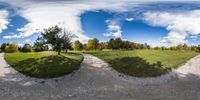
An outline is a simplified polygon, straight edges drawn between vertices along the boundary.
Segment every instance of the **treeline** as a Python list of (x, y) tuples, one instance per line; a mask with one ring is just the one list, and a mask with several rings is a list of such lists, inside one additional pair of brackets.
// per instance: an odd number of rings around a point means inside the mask
[(13, 43), (11, 44), (7, 43), (3, 43), (1, 46), (1, 51), (9, 53), (16, 52), (30, 52), (34, 51), (37, 52), (44, 51), (48, 51), (50, 46), (51, 48), (51, 50), (57, 51), (59, 55), (62, 50), (71, 50), (78, 50), (76, 51), (85, 50), (101, 50), (105, 49), (120, 50), (126, 50), (145, 49), (151, 49), (170, 50), (187, 50), (200, 51), (200, 46), (189, 46), (186, 44), (181, 44), (176, 46), (168, 47), (163, 46), (161, 47), (156, 47), (152, 48), (151, 46), (146, 43), (142, 44), (143, 43), (137, 43), (129, 41), (122, 40), (121, 38), (117, 38), (113, 39), (113, 38), (106, 42), (99, 42), (99, 40), (95, 38), (94, 39), (90, 39), (87, 43), (83, 44), (79, 41), (78, 40), (73, 42), (70, 41), (75, 37), (71, 32), (66, 30), (67, 29), (60, 28), (57, 26), (53, 26), (55, 27), (48, 28), (41, 32), (41, 37), (38, 37), (34, 43), (34, 45), (26, 44), (22, 47), (19, 47), (17, 43)]
[(142, 49), (151, 49), (150, 45), (149, 45), (146, 43), (142, 44), (128, 41), (123, 41), (121, 38), (111, 39), (107, 42), (99, 42), (99, 40), (95, 38), (90, 40), (87, 43), (83, 44), (79, 41), (78, 40), (74, 42), (73, 41), (72, 48), (74, 50), (100, 50), (105, 49), (120, 50), (127, 50)]
[(193, 45), (190, 46), (186, 44), (180, 44), (176, 46), (167, 47), (163, 46), (159, 47), (154, 47), (154, 49), (159, 50), (178, 50), (191, 51), (198, 51), (199, 53), (200, 49), (200, 45), (197, 46)]
[(74, 36), (75, 37), (71, 32), (57, 26), (53, 26), (55, 27), (48, 28), (43, 30), (45, 31), (41, 32), (41, 36), (36, 39), (33, 46), (29, 45), (31, 44), (26, 44), (22, 47), (19, 47), (17, 43), (10, 44), (6, 43), (3, 43), (1, 46), (1, 51), (9, 53), (18, 52), (30, 52), (34, 51), (37, 52), (44, 51), (48, 51), (50, 46), (53, 49), (50, 49), (58, 52), (59, 55), (61, 51), (61, 50), (65, 49), (67, 53), (67, 51), (71, 46), (71, 40)]
[(79, 51), (82, 50), (100, 50), (104, 49), (121, 50), (128, 50), (143, 49), (147, 49), (164, 50), (182, 50), (186, 51), (187, 50), (196, 51), (200, 51), (200, 45), (198, 46), (190, 46), (186, 44), (180, 44), (176, 46), (166, 47), (167, 46), (156, 47), (152, 47), (146, 43), (142, 44), (141, 43), (137, 43), (129, 41), (123, 41), (121, 38), (111, 39), (107, 42), (99, 42), (99, 40), (95, 38), (90, 40), (87, 43), (83, 44), (79, 41), (78, 40), (74, 42), (73, 41), (72, 49), (75, 50)]
[(31, 45), (29, 44), (24, 44), (24, 46), (22, 47), (18, 46), (18, 44), (16, 43), (8, 44), (10, 43), (4, 43), (0, 46), (2, 47), (0, 48), (2, 52), (10, 53), (17, 52), (32, 52), (33, 50)]
[[(120, 50), (128, 50), (143, 49), (147, 49), (164, 50), (182, 50), (186, 51), (187, 50), (196, 51), (200, 51), (200, 45), (198, 46), (190, 46), (186, 44), (180, 44), (176, 46), (166, 47), (164, 46), (160, 47), (156, 47), (152, 48), (151, 46), (146, 43), (142, 44), (141, 43), (137, 43), (129, 41), (123, 41), (123, 40), (119, 38), (113, 39), (111, 39), (107, 42), (99, 42), (99, 40), (95, 38), (94, 39), (90, 39), (87, 43), (84, 44), (77, 40), (68, 44), (68, 49), (71, 50), (81, 51), (82, 50), (101, 50), (105, 49)], [(45, 43), (43, 38), (42, 37), (38, 37), (34, 43), (34, 45), (32, 46), (29, 44), (24, 44), (24, 46), (20, 47), (19, 47), (17, 43), (13, 43), (11, 44), (7, 43), (3, 43), (1, 46), (1, 51), (9, 53), (16, 52), (33, 52), (47, 51), (49, 50), (49, 46)], [(53, 49), (54, 48), (50, 49), (53, 50)]]

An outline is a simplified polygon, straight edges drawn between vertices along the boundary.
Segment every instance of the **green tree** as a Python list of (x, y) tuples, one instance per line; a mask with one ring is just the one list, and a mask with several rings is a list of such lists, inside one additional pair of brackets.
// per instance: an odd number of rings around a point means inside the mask
[(8, 44), (10, 43), (4, 43), (1, 45), (1, 49), (4, 53), (5, 51), (6, 46), (10, 45)]
[(63, 36), (62, 34), (61, 39), (63, 43), (62, 45), (62, 49), (65, 49), (67, 54), (67, 50), (72, 48), (71, 44), (73, 44), (71, 42), (73, 38), (77, 37), (78, 36), (74, 35), (69, 31), (65, 29), (63, 29)]
[(83, 44), (78, 40), (76, 40), (73, 44), (72, 46), (74, 50), (75, 50), (79, 51), (83, 49)]
[(32, 52), (32, 46), (29, 44), (25, 44), (22, 49), (24, 53), (25, 52)]
[(35, 42), (33, 47), (35, 51), (36, 52), (43, 51), (47, 51), (48, 49), (48, 45), (46, 45), (44, 39), (42, 37), (38, 37)]
[(114, 40), (115, 39), (111, 38), (108, 43), (108, 48), (110, 49), (114, 49)]
[(88, 41), (87, 45), (87, 49), (93, 50), (97, 50), (99, 46), (99, 40), (95, 38), (93, 39)]
[(198, 45), (197, 48), (198, 52), (200, 52), (200, 45)]
[(5, 51), (7, 53), (11, 53), (18, 52), (18, 45), (15, 43), (11, 44), (10, 44), (6, 46)]
[(126, 50), (131, 49), (132, 49), (131, 45), (129, 41), (123, 41), (122, 48)]
[(118, 49), (123, 48), (123, 40), (122, 42), (121, 38), (117, 38), (115, 39), (110, 39), (108, 45), (110, 49)]
[(55, 26), (47, 29), (44, 29), (44, 32), (42, 34), (43, 38), (44, 38), (46, 43), (49, 44), (51, 44), (53, 48), (53, 50), (57, 51), (60, 56), (60, 53), (63, 48), (64, 49), (65, 49), (67, 53), (67, 49), (69, 49), (71, 44), (71, 39), (75, 36), (73, 35), (72, 35), (70, 31), (65, 31), (67, 30), (57, 27), (59, 26)]

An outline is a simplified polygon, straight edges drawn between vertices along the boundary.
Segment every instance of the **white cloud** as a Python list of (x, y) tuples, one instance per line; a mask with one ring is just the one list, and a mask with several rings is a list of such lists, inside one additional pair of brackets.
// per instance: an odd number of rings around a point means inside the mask
[(135, 19), (133, 18), (127, 18), (124, 20), (129, 21), (133, 21)]
[(31, 39), (27, 39), (23, 42), (28, 43), (32, 42), (31, 41)]
[(4, 39), (8, 39), (17, 38), (21, 38), (21, 37), (20, 33), (19, 35), (17, 34), (13, 34), (15, 35), (9, 35), (3, 36)]
[(107, 33), (102, 34), (107, 37), (121, 38), (120, 37), (122, 36), (122, 32), (121, 27), (119, 24), (119, 21), (111, 20), (106, 20), (107, 27), (108, 29), (107, 28)]
[(144, 14), (144, 20), (149, 23), (149, 24), (153, 26), (157, 26), (166, 27), (167, 30), (169, 31), (168, 36), (164, 37), (164, 39), (160, 42), (166, 42), (172, 44), (170, 45), (175, 45), (184, 43), (188, 42), (185, 40), (188, 38), (190, 38), (190, 36), (195, 36), (199, 34), (200, 34), (200, 10), (193, 10), (195, 11), (181, 12), (177, 13), (167, 12), (148, 12)]
[[(14, 6), (18, 8), (18, 14), (26, 19), (27, 19), (28, 23), (23, 27), (18, 29), (21, 33), (21, 37), (26, 37), (31, 35), (39, 31), (41, 31), (45, 28), (48, 28), (53, 26), (56, 25), (63, 27), (65, 27), (71, 31), (78, 36), (79, 40), (86, 41), (90, 38), (89, 37), (85, 35), (81, 25), (80, 16), (83, 13), (87, 11), (102, 10), (107, 10), (117, 12), (123, 12), (128, 11), (128, 5), (127, 5), (130, 0), (120, 1), (116, 2), (115, 0), (107, 1), (102, 0), (98, 0), (94, 2), (89, 0), (87, 1), (60, 1), (43, 1), (39, 1), (29, 0), (31, 1), (24, 0), (19, 1), (21, 2), (16, 1), (16, 2), (11, 1), (13, 2), (6, 1), (8, 2)], [(130, 7), (132, 7), (138, 3), (134, 2), (133, 2), (129, 5), (133, 5)], [(118, 33), (112, 33), (118, 35), (122, 32), (118, 31)]]
[(9, 24), (8, 17), (7, 19), (8, 15), (8, 12), (5, 10), (0, 10), (0, 33), (7, 28), (7, 25)]

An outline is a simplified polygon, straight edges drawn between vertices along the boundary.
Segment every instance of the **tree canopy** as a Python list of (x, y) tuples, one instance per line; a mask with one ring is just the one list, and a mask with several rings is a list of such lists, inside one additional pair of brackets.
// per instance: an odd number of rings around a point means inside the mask
[(76, 40), (73, 44), (72, 46), (74, 50), (75, 50), (79, 51), (83, 49), (83, 44), (78, 40)]
[(67, 52), (67, 48), (68, 50), (71, 45), (71, 41), (74, 36), (75, 38), (75, 36), (71, 34), (71, 32), (64, 29), (57, 27), (59, 26), (56, 26), (46, 29), (45, 28), (43, 33), (42, 31), (42, 36), (44, 40), (45, 38), (45, 42), (48, 44), (51, 44), (53, 48), (53, 50), (57, 51), (58, 53), (59, 55), (62, 49), (66, 49), (66, 53)]

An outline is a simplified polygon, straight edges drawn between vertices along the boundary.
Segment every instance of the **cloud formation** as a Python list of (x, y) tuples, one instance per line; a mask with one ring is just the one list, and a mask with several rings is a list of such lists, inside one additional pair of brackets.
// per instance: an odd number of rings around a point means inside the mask
[[(13, 1), (5, 0), (0, 0), (10, 4), (16, 9), (18, 15), (26, 19), (28, 23), (22, 27), (18, 29), (19, 34), (15, 34), (6, 36), (3, 37), (8, 39), (15, 38), (22, 38), (30, 36), (35, 33), (42, 31), (44, 28), (48, 28), (57, 25), (61, 27), (68, 29), (77, 36), (79, 40), (83, 42), (87, 41), (89, 38), (84, 32), (81, 25), (80, 17), (84, 12), (98, 10), (103, 10), (120, 13), (133, 13), (128, 16), (123, 16), (123, 20), (130, 21), (139, 19), (135, 17), (141, 17), (140, 15), (144, 13), (144, 20), (151, 25), (156, 26), (160, 26), (165, 27), (169, 32), (168, 36), (163, 39), (162, 42), (167, 42), (173, 44), (185, 43), (187, 38), (192, 35), (193, 39), (199, 33), (199, 29), (196, 28), (199, 27), (198, 21), (199, 22), (198, 16), (199, 11), (189, 11), (186, 13), (171, 13), (167, 11), (176, 9), (181, 10), (185, 7), (184, 10), (189, 10), (197, 8), (198, 4), (196, 6), (186, 5), (180, 4), (178, 5), (174, 3), (168, 4), (164, 1), (161, 5), (154, 2), (157, 1), (161, 2), (164, 0), (116, 0), (96, 0), (95, 2), (91, 0), (32, 0), (11, 0)], [(119, 22), (112, 20), (107, 22), (107, 33), (104, 33), (104, 36), (113, 37), (122, 37), (122, 31)], [(169, 1), (179, 1), (177, 0), (166, 0)], [(1, 26), (0, 22), (0, 31), (2, 31)], [(3, 25), (5, 27), (8, 23)], [(158, 12), (153, 11), (157, 10)]]
[(94, 2), (89, 0), (87, 1), (67, 1), (61, 0), (56, 2), (50, 1), (41, 1), (43, 2), (31, 0), (29, 1), (25, 0), (21, 0), (24, 2), (8, 2), (15, 7), (18, 8), (18, 14), (26, 19), (29, 22), (23, 27), (18, 29), (19, 33), (21, 34), (17, 36), (25, 37), (29, 36), (33, 34), (43, 30), (44, 28), (48, 28), (57, 25), (61, 27), (66, 27), (64, 28), (68, 29), (77, 36), (79, 37), (77, 38), (83, 42), (86, 41), (90, 38), (89, 37), (85, 35), (81, 25), (80, 19), (80, 15), (85, 12), (87, 11), (100, 10), (107, 10), (117, 12), (123, 12), (128, 10), (127, 7), (127, 2), (120, 1), (118, 2), (113, 1), (115, 0), (107, 1), (102, 1), (98, 0)]
[(0, 34), (3, 30), (7, 29), (7, 25), (9, 24), (8, 17), (8, 12), (5, 10), (0, 10)]
[(119, 21), (113, 20), (106, 20), (107, 27), (108, 29), (107, 28), (107, 33), (102, 34), (107, 37), (121, 38), (120, 37), (122, 36), (122, 32), (121, 27), (119, 24)]
[(171, 44), (172, 45), (182, 44), (187, 42), (187, 38), (193, 38), (199, 34), (200, 34), (200, 10), (192, 10), (194, 11), (182, 12), (148, 12), (144, 14), (144, 20), (148, 23), (153, 26), (157, 26), (166, 27), (167, 30), (169, 31), (168, 36), (164, 37), (164, 39), (160, 41), (162, 42), (166, 42)]
[(23, 37), (19, 34), (15, 34), (13, 35), (6, 35), (2, 37), (5, 39), (9, 39), (15, 38), (19, 38)]

